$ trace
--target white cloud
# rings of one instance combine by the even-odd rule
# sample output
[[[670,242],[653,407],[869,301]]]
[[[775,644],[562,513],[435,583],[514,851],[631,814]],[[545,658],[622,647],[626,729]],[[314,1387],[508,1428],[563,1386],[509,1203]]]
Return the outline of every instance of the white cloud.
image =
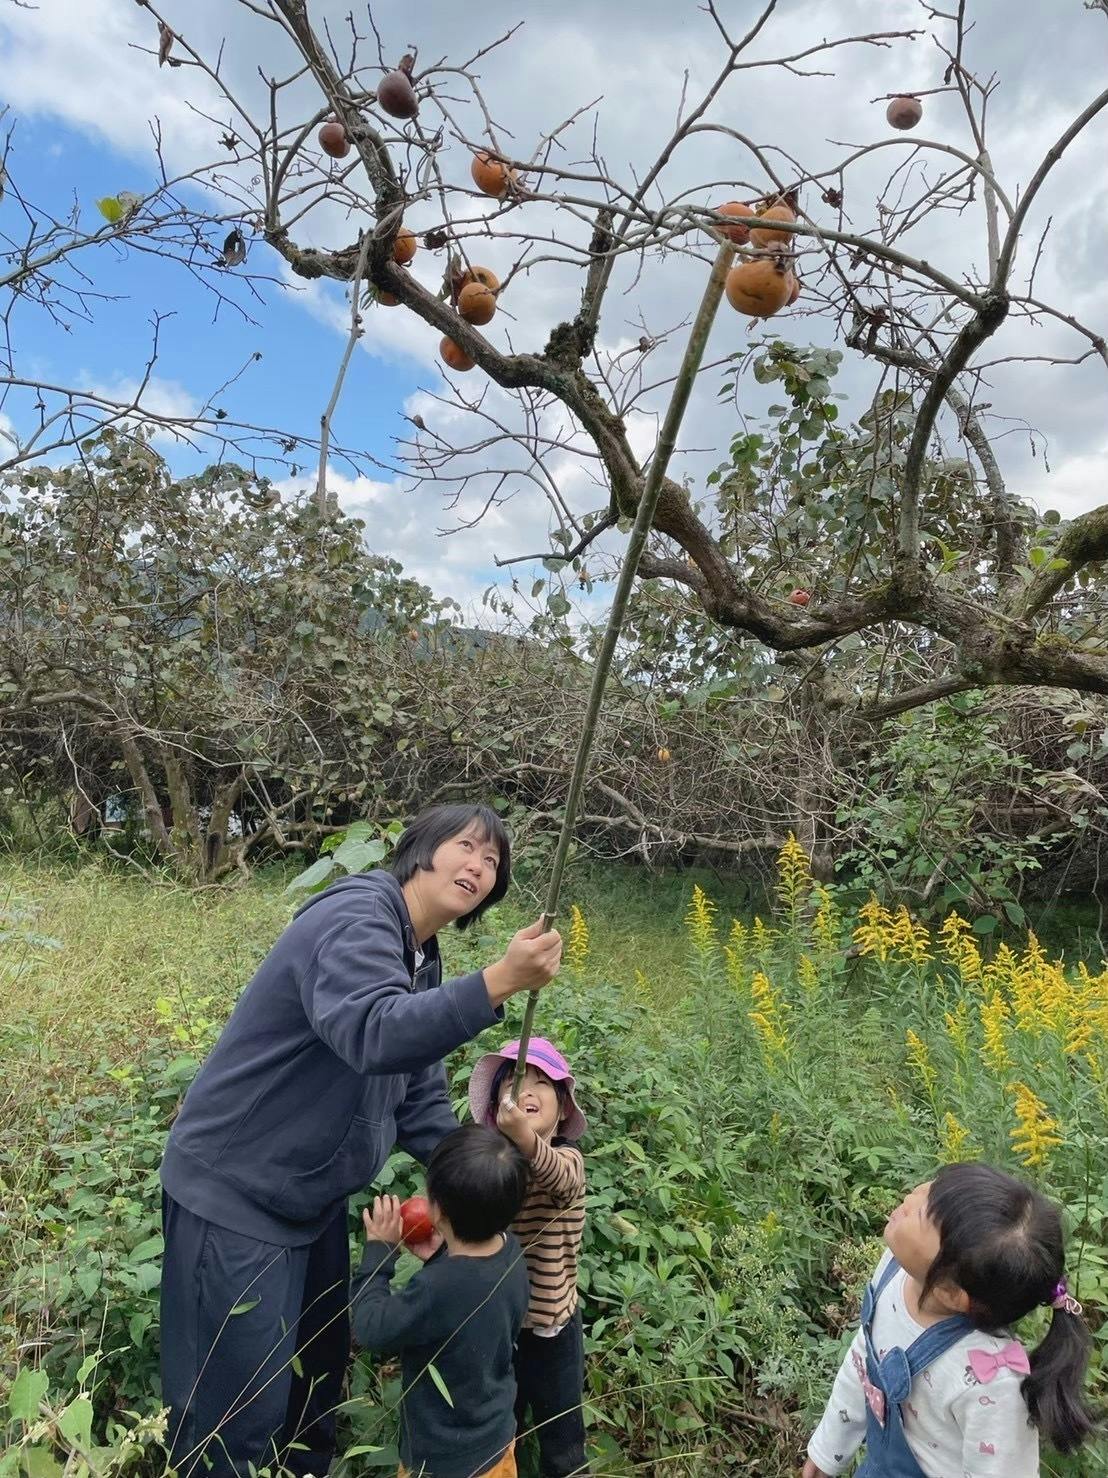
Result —
[[[1108,501],[1108,443],[1104,443],[1098,450],[1065,458],[1048,472],[1039,458],[1039,476],[1029,479],[1020,490],[1034,502],[1039,510],[1055,509],[1065,518],[1070,518],[1094,506]]]
[[[123,406],[129,406],[137,401],[141,411],[133,418],[135,424],[141,423],[143,410],[149,415],[186,420],[198,415],[201,409],[201,400],[177,381],[151,376],[144,385],[136,378],[121,374],[109,380],[98,380],[86,374],[78,377],[78,383],[88,395],[99,397]],[[180,439],[170,428],[159,428],[154,431],[151,440],[164,449],[178,445]]]

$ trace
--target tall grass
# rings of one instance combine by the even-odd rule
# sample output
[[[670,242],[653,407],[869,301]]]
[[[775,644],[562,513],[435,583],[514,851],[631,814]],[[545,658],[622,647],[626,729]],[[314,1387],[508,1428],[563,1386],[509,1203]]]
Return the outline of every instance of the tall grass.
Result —
[[[802,851],[789,845],[770,893],[756,900],[721,888],[710,874],[660,878],[580,871],[571,881],[563,927],[573,941],[572,962],[541,1004],[541,1028],[571,1057],[591,1127],[586,1147],[590,1197],[582,1280],[589,1358],[587,1397],[598,1472],[791,1474],[853,1321],[887,1209],[941,1160],[982,1155],[1036,1179],[1067,1208],[1073,1278],[1097,1338],[1096,1380],[1102,1384],[1108,1207],[1108,971],[1064,965],[1033,937],[993,944],[953,918],[938,930],[874,900],[861,906],[812,884]],[[173,1109],[238,993],[290,914],[282,872],[228,892],[183,893],[97,867],[63,868],[9,860],[0,872],[0,1048],[5,1066],[0,1098],[0,1435],[6,1434],[0,1477],[60,1478],[63,1471],[160,1473],[164,1464],[156,1377],[159,1240],[157,1164]],[[345,1439],[365,1449],[343,1473],[394,1460],[395,1373],[360,1357],[352,1369]],[[444,939],[449,966],[462,971],[490,958],[533,909],[521,895],[478,934]],[[1066,1464],[1048,1457],[1044,1473],[1094,1475],[1108,1471],[1096,1452]],[[459,1107],[472,1065],[493,1034],[449,1063]],[[402,1192],[416,1188],[416,1170],[397,1155],[379,1183]]]

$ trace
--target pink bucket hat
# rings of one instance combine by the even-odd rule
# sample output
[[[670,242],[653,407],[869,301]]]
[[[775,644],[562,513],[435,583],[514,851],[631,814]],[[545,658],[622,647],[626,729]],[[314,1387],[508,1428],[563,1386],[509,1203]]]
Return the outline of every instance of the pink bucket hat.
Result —
[[[547,1039],[530,1038],[525,1062],[541,1071],[554,1082],[565,1084],[564,1113],[558,1132],[566,1138],[576,1140],[583,1136],[588,1124],[575,1099],[575,1081],[567,1061]],[[491,1106],[492,1087],[497,1073],[505,1063],[514,1063],[518,1060],[519,1041],[506,1043],[498,1052],[487,1054],[479,1059],[472,1072],[469,1084],[469,1103],[472,1116],[477,1123],[495,1127],[496,1115]]]

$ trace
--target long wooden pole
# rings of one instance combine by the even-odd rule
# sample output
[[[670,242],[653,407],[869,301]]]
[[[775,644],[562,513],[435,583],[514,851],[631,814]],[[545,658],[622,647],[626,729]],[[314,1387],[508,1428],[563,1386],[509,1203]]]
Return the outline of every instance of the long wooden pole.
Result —
[[[595,663],[586,716],[578,747],[544,907],[543,927],[548,929],[557,911],[562,879],[591,755],[592,744],[611,666],[640,560],[652,523],[660,492],[724,288],[726,277],[734,255],[734,247],[725,242],[718,252],[692,329],[636,512],[602,644]],[[528,998],[520,1035],[520,1044],[512,1091],[513,1099],[518,1095],[525,1069],[526,1050],[531,1037],[539,992],[531,991]]]

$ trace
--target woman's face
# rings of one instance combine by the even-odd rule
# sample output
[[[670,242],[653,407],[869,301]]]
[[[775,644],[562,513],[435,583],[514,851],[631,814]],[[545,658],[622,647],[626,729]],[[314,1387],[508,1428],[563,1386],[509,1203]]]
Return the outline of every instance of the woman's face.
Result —
[[[425,895],[432,893],[449,917],[459,918],[469,913],[488,897],[495,883],[500,859],[499,849],[483,833],[479,823],[475,821],[462,832],[440,844],[433,854],[431,870],[422,875],[420,892]]]

